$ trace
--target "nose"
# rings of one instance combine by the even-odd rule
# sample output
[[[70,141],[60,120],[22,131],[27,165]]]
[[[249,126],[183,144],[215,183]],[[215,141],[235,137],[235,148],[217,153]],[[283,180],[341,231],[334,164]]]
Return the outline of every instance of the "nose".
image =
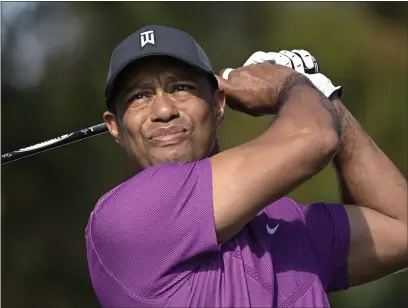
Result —
[[[180,115],[178,110],[166,93],[158,93],[155,97],[154,101],[152,102],[151,107],[150,120],[153,122],[169,122],[174,119],[179,117]]]

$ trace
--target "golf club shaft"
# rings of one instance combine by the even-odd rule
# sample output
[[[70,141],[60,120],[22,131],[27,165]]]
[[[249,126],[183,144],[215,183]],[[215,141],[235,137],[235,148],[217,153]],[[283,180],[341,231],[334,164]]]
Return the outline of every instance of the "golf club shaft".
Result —
[[[1,165],[2,165],[21,159],[43,152],[78,141],[94,136],[104,133],[108,131],[107,127],[105,123],[100,124],[83,129],[67,134],[24,148],[1,155]]]

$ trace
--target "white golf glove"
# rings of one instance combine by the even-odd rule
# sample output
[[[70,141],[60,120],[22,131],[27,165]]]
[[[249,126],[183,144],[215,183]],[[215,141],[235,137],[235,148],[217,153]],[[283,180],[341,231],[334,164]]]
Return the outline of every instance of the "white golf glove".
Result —
[[[319,65],[315,58],[308,52],[304,50],[294,50],[290,51],[284,50],[278,53],[274,52],[267,52],[258,51],[251,55],[248,60],[244,64],[244,66],[266,62],[274,62],[275,64],[289,67],[306,76],[314,85],[318,89],[328,98],[335,93],[339,97],[341,96],[342,88],[341,86],[334,86],[328,78],[319,72]],[[223,74],[223,79],[228,79],[228,75],[234,69],[226,69]]]

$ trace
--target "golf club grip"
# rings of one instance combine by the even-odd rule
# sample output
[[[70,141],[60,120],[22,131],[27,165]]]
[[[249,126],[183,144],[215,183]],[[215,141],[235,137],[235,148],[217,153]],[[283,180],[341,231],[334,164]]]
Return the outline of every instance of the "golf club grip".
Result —
[[[1,155],[1,165],[3,165],[20,159],[56,148],[65,145],[97,135],[104,133],[108,131],[106,124],[104,123],[83,129],[67,134],[24,148]]]

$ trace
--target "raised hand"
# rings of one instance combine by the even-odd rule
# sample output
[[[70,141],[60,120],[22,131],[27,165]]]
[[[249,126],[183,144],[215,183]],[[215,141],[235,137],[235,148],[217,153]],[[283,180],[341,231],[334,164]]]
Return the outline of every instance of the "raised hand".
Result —
[[[279,65],[264,61],[264,63],[253,65],[248,65],[234,70],[230,69],[222,70],[220,74],[223,77],[217,76],[220,88],[226,92],[227,100],[227,105],[232,109],[246,113],[253,116],[259,116],[269,114],[276,114],[287,92],[294,86],[304,86],[313,88],[311,82],[302,74],[287,66]]]
[[[341,96],[342,88],[341,86],[334,86],[331,81],[324,75],[320,73],[320,67],[317,60],[306,50],[297,49],[291,51],[283,50],[277,53],[275,52],[266,52],[258,51],[250,56],[243,66],[246,66],[254,64],[258,64],[266,62],[273,63],[291,68],[307,77],[319,91],[320,91],[328,98]]]

